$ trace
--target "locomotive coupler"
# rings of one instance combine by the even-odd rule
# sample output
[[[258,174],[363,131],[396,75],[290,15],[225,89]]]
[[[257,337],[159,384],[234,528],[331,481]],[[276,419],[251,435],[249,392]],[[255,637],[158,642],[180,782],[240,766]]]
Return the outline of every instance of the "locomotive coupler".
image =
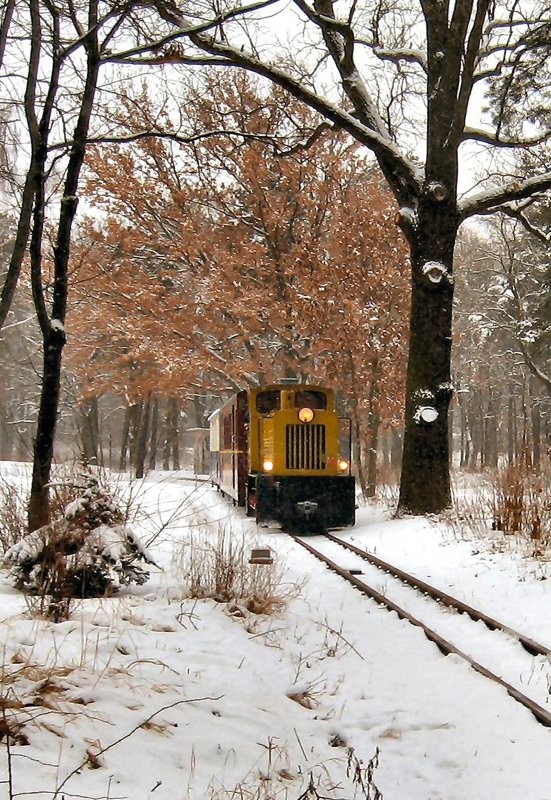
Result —
[[[314,501],[303,501],[297,503],[296,506],[299,512],[303,514],[307,518],[317,513],[318,509],[318,503]]]

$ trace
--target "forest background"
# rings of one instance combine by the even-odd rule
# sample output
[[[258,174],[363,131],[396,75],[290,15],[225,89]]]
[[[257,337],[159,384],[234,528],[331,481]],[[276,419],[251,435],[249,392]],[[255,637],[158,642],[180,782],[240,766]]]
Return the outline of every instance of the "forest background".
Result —
[[[0,36],[4,98],[2,109],[2,250],[6,277],[1,308],[0,459],[36,460],[34,527],[48,518],[44,501],[54,440],[57,459],[76,458],[141,474],[152,467],[208,469],[204,431],[209,413],[235,388],[281,377],[327,382],[340,389],[342,408],[354,419],[356,470],[364,495],[374,495],[381,477],[398,474],[403,433],[411,294],[419,282],[440,284],[441,259],[411,264],[411,237],[387,161],[403,138],[404,154],[393,163],[405,169],[418,158],[413,129],[425,117],[418,73],[426,73],[428,90],[441,57],[428,37],[428,61],[404,44],[407,19],[400,2],[367,4],[361,16],[351,6],[346,25],[320,3],[296,8],[319,34],[347,86],[355,62],[347,48],[353,21],[361,34],[352,39],[395,73],[373,93],[386,114],[360,134],[348,119],[359,99],[344,86],[345,109],[336,125],[333,111],[310,100],[307,62],[293,62],[284,81],[274,67],[258,68],[262,27],[242,20],[271,2],[235,9],[202,9],[191,34],[170,4],[50,4],[5,2]],[[476,211],[502,213],[462,231],[455,252],[455,314],[452,383],[455,397],[446,413],[446,436],[457,465],[472,468],[496,467],[502,461],[538,469],[547,461],[551,430],[548,366],[549,302],[548,56],[551,45],[545,7],[503,3],[499,12],[482,2],[470,3],[466,21],[451,9],[439,43],[463,42],[463,77],[454,111],[465,103],[468,46],[480,45],[471,68],[471,91],[480,80],[494,30],[522,31],[522,36],[494,45],[494,75],[478,105],[487,126],[463,137],[507,155],[467,165],[474,184],[485,187]],[[182,37],[190,44],[249,71],[214,70],[205,56],[189,55]],[[439,12],[421,3],[417,25],[424,21],[428,34],[438,32]],[[424,193],[437,208],[447,201],[428,177],[428,160]],[[427,94],[428,157],[435,122]],[[407,81],[411,81],[414,114],[405,114]],[[240,46],[228,47],[228,37],[236,20]],[[488,188],[506,179],[498,201]],[[381,156],[383,121],[390,136]],[[304,97],[294,87],[299,73]]]

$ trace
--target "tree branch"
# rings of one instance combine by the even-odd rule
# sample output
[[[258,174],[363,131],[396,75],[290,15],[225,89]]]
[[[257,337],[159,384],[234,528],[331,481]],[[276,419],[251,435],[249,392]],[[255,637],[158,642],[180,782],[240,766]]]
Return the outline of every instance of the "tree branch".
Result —
[[[528,198],[539,192],[545,192],[551,190],[551,172],[540,174],[527,179],[492,188],[459,202],[458,209],[461,221],[478,214],[482,214],[497,210],[509,203]]]
[[[551,139],[551,131],[547,131],[539,136],[523,139],[517,139],[503,138],[495,134],[478,129],[465,127],[463,134],[462,141],[472,140],[502,148],[530,148],[545,143]]]
[[[406,62],[413,63],[421,67],[426,75],[428,71],[428,67],[426,55],[423,51],[414,49],[387,49],[374,44],[362,39],[357,39],[356,43],[370,48],[376,56],[382,60],[386,60],[397,64],[401,62]]]
[[[540,241],[546,244],[551,243],[551,231],[547,231],[531,222],[529,218],[524,213],[522,208],[507,204],[501,207],[502,213],[516,220],[530,233]]]
[[[196,47],[219,59],[218,63],[242,68],[267,78],[287,91],[296,98],[304,102],[339,128],[349,133],[359,142],[374,152],[397,199],[402,203],[410,203],[419,194],[423,178],[421,172],[399,149],[391,140],[389,133],[377,114],[357,71],[348,62],[344,69],[346,78],[345,87],[355,99],[355,115],[346,112],[308,88],[282,69],[262,61],[240,47],[235,47],[202,33],[195,33],[193,29],[179,13],[169,9],[162,0],[156,0],[155,5],[164,20],[180,27],[180,36],[189,38]],[[198,64],[197,58],[184,54],[173,59],[179,63]],[[319,14],[316,10],[318,24],[324,24],[327,14]],[[334,25],[329,32],[335,35]]]

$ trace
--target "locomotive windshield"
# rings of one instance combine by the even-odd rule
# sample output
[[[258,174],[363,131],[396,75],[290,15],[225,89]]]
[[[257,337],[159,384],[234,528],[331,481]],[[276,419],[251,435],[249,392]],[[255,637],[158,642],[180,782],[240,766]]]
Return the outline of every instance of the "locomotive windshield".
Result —
[[[306,407],[312,409],[327,409],[327,398],[325,393],[317,391],[302,391],[295,394],[295,408],[301,408]]]
[[[259,392],[256,396],[256,410],[260,413],[269,413],[273,411],[281,409],[281,398],[279,390],[266,390],[268,391]]]

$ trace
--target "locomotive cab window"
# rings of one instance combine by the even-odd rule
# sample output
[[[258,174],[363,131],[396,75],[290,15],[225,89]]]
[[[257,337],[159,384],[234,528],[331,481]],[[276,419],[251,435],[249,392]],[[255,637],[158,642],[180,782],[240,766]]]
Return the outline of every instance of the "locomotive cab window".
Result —
[[[312,391],[304,391],[295,393],[295,408],[309,408],[314,410],[327,408],[327,397],[324,392]]]
[[[272,412],[281,408],[281,396],[279,390],[266,390],[268,391],[259,392],[256,396],[256,409],[258,412],[263,414]]]

